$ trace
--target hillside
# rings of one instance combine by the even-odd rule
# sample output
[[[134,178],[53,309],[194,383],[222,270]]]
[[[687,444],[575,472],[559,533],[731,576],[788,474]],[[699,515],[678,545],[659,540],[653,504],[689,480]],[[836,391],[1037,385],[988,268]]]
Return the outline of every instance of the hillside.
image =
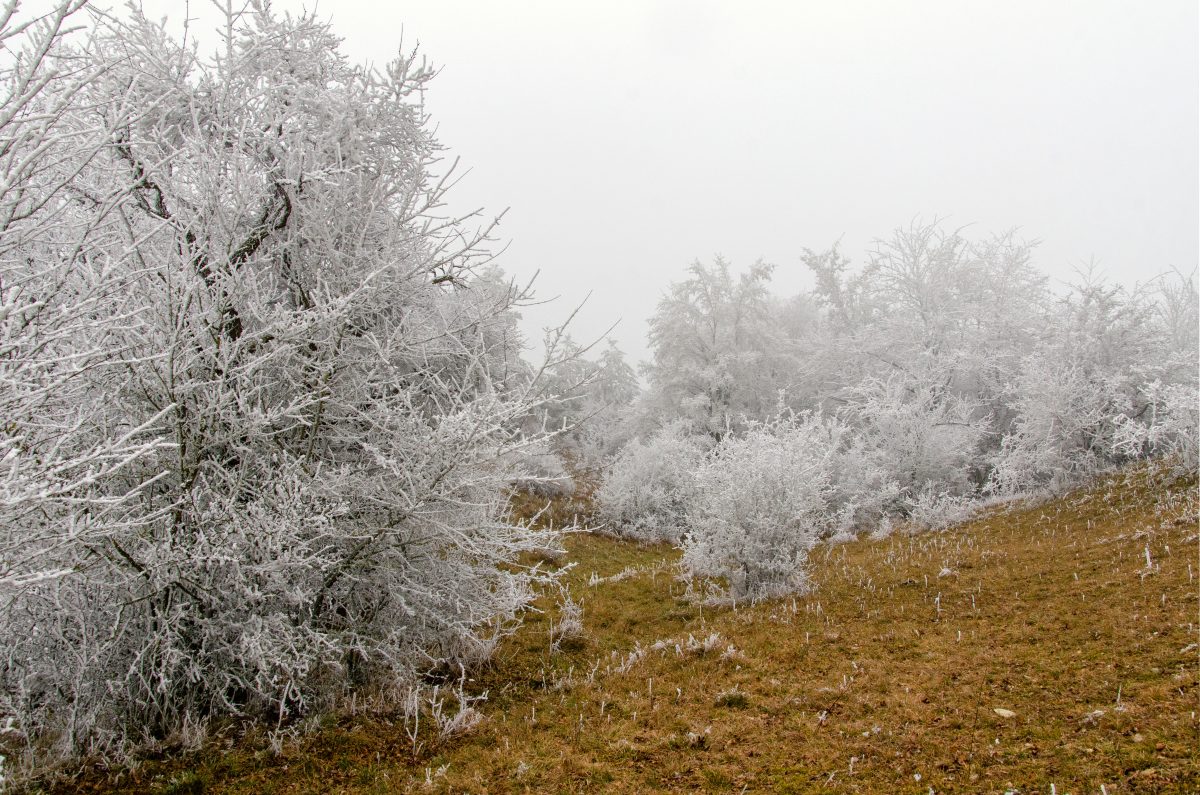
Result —
[[[215,731],[202,750],[109,777],[99,771],[70,791],[277,793],[688,791],[739,792],[1190,792],[1200,790],[1200,658],[1197,621],[1199,580],[1196,481],[1154,484],[1141,472],[1117,476],[1049,503],[1004,506],[952,531],[868,539],[817,550],[813,562],[814,589],[809,595],[735,610],[701,606],[673,574],[674,551],[583,533],[568,538],[570,593],[584,608],[584,634],[551,648],[551,626],[558,618],[551,598],[469,683],[483,720],[465,734],[436,744],[425,717],[416,754],[403,717],[346,716],[275,756],[262,738]]]

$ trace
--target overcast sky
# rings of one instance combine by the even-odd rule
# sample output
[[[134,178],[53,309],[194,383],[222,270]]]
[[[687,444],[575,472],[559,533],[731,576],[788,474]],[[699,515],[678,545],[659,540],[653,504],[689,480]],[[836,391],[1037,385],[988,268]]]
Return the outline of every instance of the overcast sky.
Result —
[[[857,264],[871,240],[916,217],[942,217],[985,233],[1019,226],[1024,236],[1042,240],[1036,263],[1059,280],[1093,257],[1112,278],[1133,283],[1174,267],[1190,273],[1200,259],[1200,23],[1197,0],[934,2],[627,0],[430,0],[420,3],[343,0],[318,5],[354,59],[384,63],[403,40],[420,48],[441,71],[427,98],[442,141],[471,171],[456,189],[456,208],[508,209],[499,231],[509,246],[500,264],[519,279],[540,271],[538,293],[559,300],[525,314],[528,335],[561,318],[590,292],[574,336],[584,339],[621,319],[613,337],[634,360],[646,356],[645,322],[664,290],[692,260],[723,254],[740,268],[759,258],[776,264],[776,291],[791,294],[809,284],[798,261],[802,248],[826,248],[837,239]],[[183,17],[184,2],[146,2],[151,16]],[[298,10],[309,3],[275,0],[276,10]],[[211,13],[194,1],[193,17]]]

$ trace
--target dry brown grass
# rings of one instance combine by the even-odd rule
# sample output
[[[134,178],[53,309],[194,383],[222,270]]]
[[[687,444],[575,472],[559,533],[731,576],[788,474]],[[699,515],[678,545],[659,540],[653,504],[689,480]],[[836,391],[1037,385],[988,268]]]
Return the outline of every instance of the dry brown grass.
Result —
[[[1140,473],[1114,478],[1055,502],[999,510],[952,532],[860,541],[818,551],[813,562],[814,593],[739,610],[701,607],[673,575],[674,551],[588,535],[570,537],[570,590],[584,608],[585,636],[551,651],[551,599],[469,685],[488,694],[483,723],[471,733],[415,754],[399,719],[347,717],[275,756],[246,739],[218,752],[218,741],[190,757],[145,765],[111,780],[99,775],[73,786],[90,791],[254,793],[523,792],[1040,792],[1200,792],[1200,662],[1197,595],[1200,590],[1195,482],[1153,485]]]

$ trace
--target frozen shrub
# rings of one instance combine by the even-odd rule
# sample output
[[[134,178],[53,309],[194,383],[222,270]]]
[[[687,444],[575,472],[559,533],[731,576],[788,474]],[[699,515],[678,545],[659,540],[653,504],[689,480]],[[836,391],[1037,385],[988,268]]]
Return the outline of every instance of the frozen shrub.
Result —
[[[960,397],[939,386],[932,377],[925,380],[907,376],[865,382],[855,389],[845,413],[852,417],[863,438],[862,443],[876,467],[897,485],[907,500],[928,489],[954,494],[964,494],[971,490],[969,475],[987,431],[987,420],[972,401]]]
[[[544,442],[535,445],[531,445],[529,449],[518,451],[513,460],[517,475],[512,484],[515,489],[544,497],[568,496],[574,493],[576,486],[561,457],[548,449]]]
[[[969,520],[979,506],[979,502],[970,496],[956,495],[936,490],[931,484],[911,498],[909,502],[909,517],[915,527],[930,530],[944,530]]]
[[[811,415],[803,422],[813,436],[828,453],[824,463],[828,470],[829,488],[826,501],[826,523],[822,538],[838,535],[849,537],[865,527],[873,526],[901,503],[902,491],[894,472],[872,438],[840,418],[822,415]],[[789,414],[786,420],[776,419],[785,425],[799,421]]]
[[[596,496],[601,517],[620,534],[647,541],[678,541],[685,522],[685,513],[694,491],[695,472],[704,454],[704,441],[687,433],[685,425],[677,422],[662,428],[645,442],[633,441],[620,452],[612,464]]]
[[[1109,461],[1115,417],[1128,413],[1128,402],[1117,379],[1097,377],[1082,364],[1042,354],[1027,356],[1012,390],[1010,405],[1016,412],[1011,431],[1003,438],[989,487],[1004,495],[1048,486],[1053,489],[1076,482],[1082,477],[1099,470]]]
[[[860,435],[851,433],[844,424],[826,419],[826,426],[836,453],[830,458],[831,480],[830,510],[833,514],[833,532],[843,534],[853,533],[868,527],[875,527],[890,514],[894,512],[901,499],[901,487],[881,462],[878,450]]]
[[[1186,460],[1194,420],[1196,356],[1194,329],[1188,329],[1194,287],[1186,280],[1157,298],[1143,288],[1126,289],[1102,284],[1089,273],[1057,303],[1055,316],[1037,349],[1022,358],[1015,378],[1008,386],[1006,400],[1014,418],[997,457],[991,488],[1005,494],[1046,486],[1054,489],[1141,456],[1180,455]]]
[[[1123,416],[1118,419],[1114,437],[1114,448],[1128,458],[1142,458],[1155,457],[1171,459],[1180,470],[1195,471],[1197,463],[1198,427],[1200,423],[1200,390],[1195,383],[1166,385],[1154,380],[1140,391],[1145,404],[1136,417]]]
[[[729,599],[755,601],[807,588],[807,554],[814,545],[836,528],[838,517],[834,502],[835,490],[831,480],[838,444],[820,417],[789,418],[756,428],[741,437],[727,436],[704,461],[696,475],[694,492],[687,511],[688,531],[683,540],[682,568],[691,576],[725,579]]]

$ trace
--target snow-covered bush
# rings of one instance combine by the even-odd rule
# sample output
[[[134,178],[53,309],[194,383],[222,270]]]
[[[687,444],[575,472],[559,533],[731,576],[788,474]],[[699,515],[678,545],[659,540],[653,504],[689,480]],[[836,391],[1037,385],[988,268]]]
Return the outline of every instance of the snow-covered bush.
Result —
[[[1144,405],[1136,417],[1123,416],[1118,418],[1114,435],[1114,448],[1123,455],[1132,458],[1160,458],[1170,460],[1174,466],[1183,471],[1195,471],[1198,463],[1198,437],[1200,433],[1200,391],[1196,383],[1164,385],[1155,381],[1144,386],[1140,392]]]
[[[742,436],[726,436],[706,458],[696,473],[694,492],[688,506],[681,565],[689,576],[725,579],[727,597],[735,601],[763,599],[806,589],[808,550],[838,527],[839,521],[832,475],[839,445],[820,416],[800,418],[791,417],[754,428]]]
[[[1153,421],[1164,394],[1162,384],[1193,382],[1198,352],[1181,350],[1179,335],[1165,316],[1163,303],[1143,288],[1130,291],[1101,283],[1090,273],[1058,301],[1057,311],[1045,330],[1042,342],[1023,357],[1006,397],[1014,418],[1000,445],[990,487],[1003,494],[1041,487],[1058,488],[1152,450],[1135,440],[1137,427]],[[1186,423],[1185,415],[1174,421]]]
[[[908,499],[908,516],[914,529],[943,530],[968,521],[979,507],[979,502],[970,495],[958,495],[938,490],[931,484]]]
[[[873,528],[893,514],[903,502],[903,490],[885,463],[880,461],[880,452],[861,434],[855,432],[842,421],[826,417],[823,422],[835,453],[830,459],[830,509],[833,515],[832,533],[845,536]]]
[[[979,447],[988,430],[987,419],[973,402],[950,392],[933,379],[894,376],[884,380],[869,380],[852,390],[852,399],[842,413],[859,430],[865,447],[872,453],[870,460],[898,485],[904,497],[910,499],[929,488],[949,494],[964,494],[971,490],[970,473],[979,460]]]
[[[411,53],[378,72],[354,66],[338,54],[338,40],[310,15],[279,20],[261,2],[231,16],[220,55],[207,60],[135,12],[129,21],[98,15],[94,34],[68,50],[57,31],[77,2],[64,2],[49,25],[22,26],[7,17],[0,126],[0,422],[0,716],[23,741],[23,765],[84,753],[119,754],[141,739],[160,739],[223,713],[283,719],[336,703],[359,685],[394,693],[425,668],[480,660],[511,629],[539,583],[554,578],[543,566],[521,564],[523,553],[555,547],[555,534],[504,520],[508,485],[524,474],[513,464],[544,448],[525,422],[544,410],[545,394],[521,362],[512,316],[523,295],[512,288],[471,290],[476,266],[488,260],[485,228],[474,233],[439,212],[446,184],[429,175],[440,154],[419,99],[433,74]]]
[[[1052,488],[1075,482],[1081,477],[1100,468],[1107,456],[1114,418],[1107,407],[1120,395],[1119,385],[1111,381],[1097,381],[1089,377],[1081,366],[1071,362],[1057,361],[1045,355],[1031,355],[1022,362],[1022,370],[1014,385],[1010,404],[1016,413],[1011,432],[1003,438],[992,476],[991,486],[1000,493],[1014,493],[1048,486]]]
[[[677,542],[685,526],[685,515],[694,493],[696,471],[704,455],[705,443],[703,439],[688,433],[686,423],[676,421],[654,433],[645,443],[635,440],[624,447],[610,466],[595,496],[600,516],[617,533],[641,540]]]

